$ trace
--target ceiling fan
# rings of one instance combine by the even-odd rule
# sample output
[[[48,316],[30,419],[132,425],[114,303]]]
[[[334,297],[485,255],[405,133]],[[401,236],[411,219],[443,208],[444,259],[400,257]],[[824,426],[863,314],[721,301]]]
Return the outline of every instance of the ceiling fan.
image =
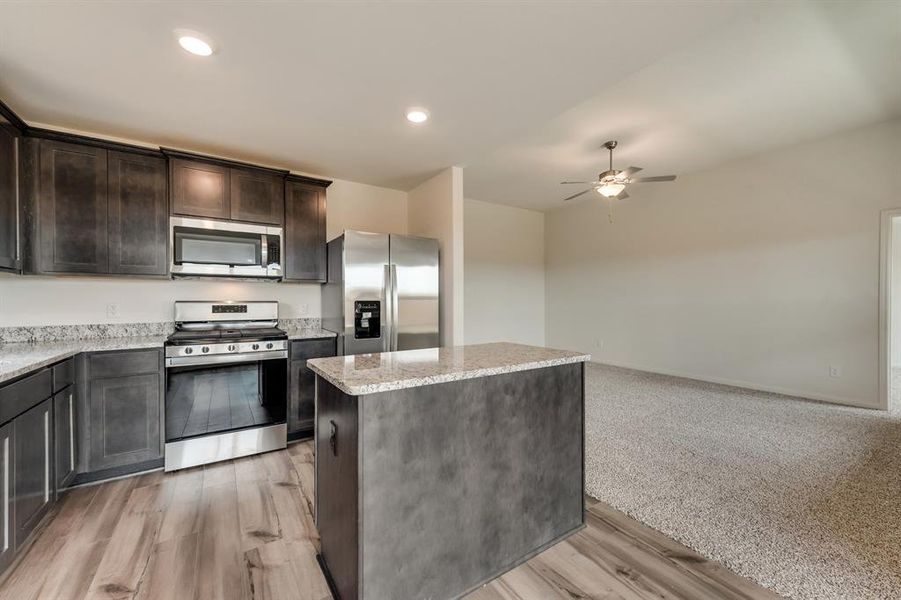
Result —
[[[599,174],[597,181],[564,181],[560,184],[586,184],[592,186],[587,189],[563,199],[563,201],[569,201],[589,192],[593,189],[609,200],[617,199],[621,200],[630,197],[626,191],[626,186],[635,183],[663,182],[676,180],[676,175],[671,175],[633,178],[634,174],[642,170],[642,168],[633,166],[621,171],[615,170],[613,166],[613,151],[618,141],[612,140],[604,143],[603,147],[609,150],[610,156],[609,169]]]

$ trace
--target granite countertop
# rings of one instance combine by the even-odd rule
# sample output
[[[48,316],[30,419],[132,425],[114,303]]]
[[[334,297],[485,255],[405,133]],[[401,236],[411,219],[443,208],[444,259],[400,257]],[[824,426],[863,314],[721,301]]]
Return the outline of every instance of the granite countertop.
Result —
[[[0,344],[0,383],[9,380],[83,352],[92,352],[112,350],[125,350],[162,347],[167,336],[163,335],[113,338],[70,340],[60,340],[33,342],[17,342]]]
[[[287,327],[285,330],[290,340],[314,339],[321,338],[334,338],[337,334],[331,331],[326,330],[319,327]]]
[[[509,343],[491,343],[485,344],[313,359],[307,361],[307,365],[316,373],[349,395],[362,395],[527,370],[588,361],[592,357],[582,353]]]

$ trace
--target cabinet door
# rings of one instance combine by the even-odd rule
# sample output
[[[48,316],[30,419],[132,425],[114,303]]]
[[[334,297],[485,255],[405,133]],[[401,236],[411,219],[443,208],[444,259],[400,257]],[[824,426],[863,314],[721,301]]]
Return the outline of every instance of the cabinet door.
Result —
[[[56,490],[58,491],[68,486],[75,474],[76,451],[74,386],[69,386],[53,396],[54,437],[55,479]]]
[[[109,272],[119,274],[166,275],[168,271],[167,240],[168,213],[166,163],[162,158],[119,152],[110,152],[108,164],[109,222]]]
[[[49,273],[79,272],[84,273],[106,273],[108,269],[107,194],[107,150],[55,141],[42,140],[40,145],[39,220],[39,271]]]
[[[15,432],[14,470],[15,490],[15,538],[17,546],[21,546],[49,508],[54,494],[52,476],[53,471],[52,458],[52,400],[48,399],[19,416],[13,421]]]
[[[305,281],[326,281],[326,191],[323,187],[296,182],[288,181],[285,188],[284,269],[284,280]]]
[[[161,423],[162,410],[161,379],[158,373],[91,380],[89,388],[90,431],[89,470],[93,471],[162,458]]]
[[[267,172],[234,168],[230,170],[231,204],[230,218],[234,220],[254,222],[264,224],[281,225],[284,218],[284,178],[279,175]]]
[[[288,414],[288,434],[299,434],[312,433],[314,425],[315,409],[315,375],[306,365],[307,359],[335,356],[335,338],[329,339],[294,341],[291,348],[289,409]]]
[[[15,449],[14,426],[11,422],[0,428],[0,519],[3,519],[0,523],[0,572],[4,571],[10,564],[14,558],[15,540],[14,526],[15,522],[15,480],[14,475]]]
[[[230,200],[229,169],[223,166],[197,161],[178,159],[170,159],[171,208],[174,214],[190,216],[228,219],[230,215]]]
[[[18,190],[17,185],[17,135],[12,128],[4,124],[0,116],[0,269],[18,270],[18,233],[17,220],[18,216],[17,205]]]

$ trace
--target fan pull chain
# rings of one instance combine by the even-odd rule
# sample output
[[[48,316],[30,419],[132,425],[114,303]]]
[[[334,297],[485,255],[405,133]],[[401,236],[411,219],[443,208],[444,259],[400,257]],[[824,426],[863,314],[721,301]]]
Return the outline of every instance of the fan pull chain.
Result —
[[[614,223],[613,205],[613,201],[612,197],[607,199],[608,205],[608,219],[611,224]]]

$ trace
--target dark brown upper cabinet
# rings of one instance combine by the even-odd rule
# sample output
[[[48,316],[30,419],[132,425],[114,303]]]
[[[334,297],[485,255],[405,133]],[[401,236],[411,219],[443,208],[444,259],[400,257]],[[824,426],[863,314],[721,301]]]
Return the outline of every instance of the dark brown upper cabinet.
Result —
[[[38,260],[38,271],[46,273],[106,273],[108,268],[107,218],[108,206],[107,183],[107,150],[99,148],[55,141],[42,140],[40,146],[39,192],[37,199],[37,237],[34,252]]]
[[[162,158],[114,151],[110,151],[108,157],[109,231],[109,272],[115,274],[166,275],[168,271],[168,217],[166,160]]]
[[[18,228],[17,224],[18,206],[17,190],[18,132],[0,115],[0,270],[16,270],[20,267],[18,258]]]
[[[230,216],[231,220],[245,221],[264,224],[279,225],[283,224],[285,207],[284,200],[284,176],[266,171],[232,168],[229,173],[231,193],[230,192],[231,208]]]
[[[169,159],[171,206],[171,214],[192,217],[222,219],[269,225],[282,225],[284,220],[284,181],[287,171],[257,166],[245,163],[163,148],[163,152]]]
[[[170,158],[170,180],[172,200],[171,204],[173,214],[188,216],[225,219],[231,218],[230,185],[229,168],[221,165],[199,161],[174,158]]]
[[[324,282],[326,278],[326,188],[332,182],[303,177],[289,176],[285,183],[284,265],[284,281],[305,281]]]
[[[104,147],[90,143],[76,143],[54,139],[27,137],[21,140],[20,158],[24,240],[23,251],[24,272],[36,274],[78,273],[165,276],[168,271],[167,246],[168,203],[166,163],[160,154],[137,148],[131,153],[122,146]]]

